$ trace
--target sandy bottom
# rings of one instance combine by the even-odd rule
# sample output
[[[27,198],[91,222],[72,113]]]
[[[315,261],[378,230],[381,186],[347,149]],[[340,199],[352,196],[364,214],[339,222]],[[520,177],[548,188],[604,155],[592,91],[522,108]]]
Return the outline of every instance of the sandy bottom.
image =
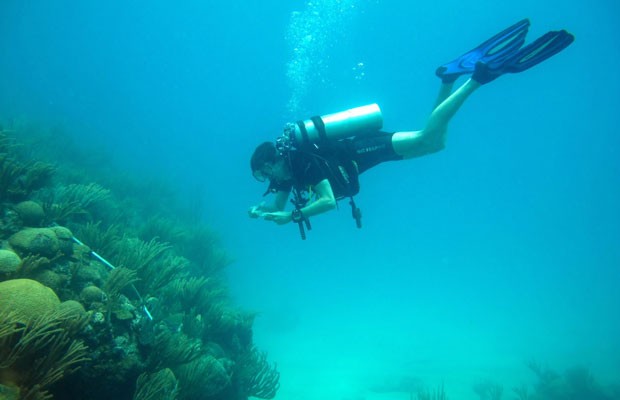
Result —
[[[505,354],[496,354],[482,341],[475,343],[462,343],[456,335],[451,343],[444,338],[424,338],[417,340],[379,329],[372,331],[362,331],[359,326],[344,325],[337,331],[333,331],[334,324],[297,326],[293,329],[285,332],[271,333],[258,321],[255,332],[255,338],[260,348],[268,349],[269,360],[276,363],[281,375],[277,400],[416,400],[418,389],[436,390],[442,383],[450,400],[478,400],[479,396],[472,390],[475,384],[491,381],[503,385],[505,398],[512,394],[512,388],[524,383],[531,384],[534,378],[521,357],[511,357]]]
[[[503,385],[505,394],[511,393],[511,385],[519,375],[523,375],[524,368],[516,368],[512,371],[505,370],[498,373],[491,368],[477,368],[473,365],[459,365],[458,361],[442,360],[436,363],[428,361],[420,365],[396,370],[388,366],[381,368],[381,360],[376,360],[376,366],[371,359],[363,362],[357,357],[320,355],[302,350],[295,354],[278,356],[278,368],[281,373],[281,387],[276,399],[283,400],[314,400],[323,399],[346,400],[408,400],[417,399],[417,391],[423,388],[434,390],[442,383],[449,399],[476,400],[480,398],[473,391],[474,384],[491,379]]]

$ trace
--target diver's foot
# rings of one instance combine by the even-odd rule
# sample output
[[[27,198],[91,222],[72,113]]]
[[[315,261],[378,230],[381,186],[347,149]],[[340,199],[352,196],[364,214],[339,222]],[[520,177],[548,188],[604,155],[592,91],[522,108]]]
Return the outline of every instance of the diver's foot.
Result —
[[[437,68],[435,72],[436,76],[440,78],[444,84],[451,84],[455,82],[458,78],[460,76],[463,74],[469,72],[467,71],[460,71],[456,73],[447,73],[448,68],[445,66],[441,66]]]
[[[492,70],[486,62],[478,61],[475,66],[474,72],[471,79],[483,85],[492,81],[496,79],[503,74],[500,70]]]
[[[523,44],[531,22],[527,19],[524,19],[507,28],[456,59],[437,68],[435,74],[445,83],[453,83],[461,75],[474,73],[477,61],[481,61],[488,63],[505,59],[520,49]]]
[[[481,84],[489,83],[505,73],[517,73],[525,71],[542,62],[550,58],[570,45],[574,40],[574,35],[564,30],[558,31],[550,31],[533,42],[523,47],[513,54],[506,57],[492,60],[480,60],[476,62],[472,79]]]

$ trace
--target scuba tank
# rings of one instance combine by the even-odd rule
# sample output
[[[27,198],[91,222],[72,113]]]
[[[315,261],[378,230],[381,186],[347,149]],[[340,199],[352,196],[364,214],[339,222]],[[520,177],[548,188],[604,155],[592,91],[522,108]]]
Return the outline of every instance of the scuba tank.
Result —
[[[326,115],[312,117],[308,119],[286,124],[283,135],[276,139],[275,147],[280,156],[288,157],[289,151],[296,150],[311,154],[320,159],[329,166],[329,161],[320,154],[322,150],[334,151],[335,145],[331,147],[329,142],[336,142],[354,136],[361,136],[378,131],[382,128],[383,122],[381,111],[376,103]],[[361,229],[361,211],[355,203],[353,197],[359,190],[358,172],[355,163],[351,160],[354,171],[349,171],[341,165],[336,165],[341,175],[346,175],[345,184],[350,190],[342,197],[349,197],[352,210],[352,216],[355,220],[357,227]],[[312,229],[309,220],[301,214],[300,210],[307,204],[308,200],[300,189],[293,187],[294,198],[290,201],[294,204],[297,217],[293,221],[298,224],[302,240],[306,239],[305,229]]]
[[[322,116],[316,116],[309,119],[287,124],[284,130],[285,140],[290,142],[290,144],[296,147],[304,145],[319,143],[329,140],[336,140],[358,135],[368,132],[376,131],[382,128],[383,121],[381,111],[377,104],[371,104],[335,113]]]

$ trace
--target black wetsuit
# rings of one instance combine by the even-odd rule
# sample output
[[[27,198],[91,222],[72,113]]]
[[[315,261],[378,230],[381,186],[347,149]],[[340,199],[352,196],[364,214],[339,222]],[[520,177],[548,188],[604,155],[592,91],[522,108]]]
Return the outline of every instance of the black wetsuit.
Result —
[[[283,191],[290,191],[293,187],[299,190],[305,190],[316,185],[325,179],[329,180],[336,199],[353,196],[359,191],[358,175],[384,161],[399,160],[403,157],[395,153],[392,144],[392,133],[378,131],[374,134],[367,134],[361,137],[336,141],[325,146],[319,146],[305,150],[291,150],[288,154],[288,159],[293,178],[284,182],[271,181],[268,192]]]

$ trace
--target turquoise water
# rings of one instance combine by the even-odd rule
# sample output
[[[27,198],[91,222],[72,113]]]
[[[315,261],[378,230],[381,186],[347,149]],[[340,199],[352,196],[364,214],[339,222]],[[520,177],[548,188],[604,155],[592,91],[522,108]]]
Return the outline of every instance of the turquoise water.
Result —
[[[49,126],[61,126],[94,152],[113,149],[116,161],[135,174],[156,175],[174,181],[178,191],[190,197],[199,193],[209,223],[217,229],[235,261],[229,269],[230,285],[239,304],[259,312],[254,337],[282,372],[279,399],[409,399],[409,386],[444,384],[451,399],[476,399],[472,385],[489,379],[502,384],[507,398],[514,386],[535,381],[525,363],[533,359],[559,371],[582,364],[603,384],[620,382],[620,174],[617,97],[620,88],[617,14],[620,7],[616,1],[489,1],[426,3],[391,1],[187,2],[181,5],[162,2],[26,2],[6,0],[0,6],[0,121],[31,119]],[[276,138],[285,122],[374,102],[381,106],[387,131],[419,129],[424,125],[439,86],[434,69],[523,17],[531,18],[530,39],[552,29],[566,28],[577,36],[575,43],[561,54],[523,74],[503,77],[474,93],[451,123],[446,150],[432,156],[379,166],[363,176],[357,203],[363,209],[363,230],[356,229],[345,202],[337,212],[315,218],[306,242],[300,241],[295,225],[280,227],[247,218],[246,209],[259,201],[264,188],[251,178],[248,159],[257,143]]]

